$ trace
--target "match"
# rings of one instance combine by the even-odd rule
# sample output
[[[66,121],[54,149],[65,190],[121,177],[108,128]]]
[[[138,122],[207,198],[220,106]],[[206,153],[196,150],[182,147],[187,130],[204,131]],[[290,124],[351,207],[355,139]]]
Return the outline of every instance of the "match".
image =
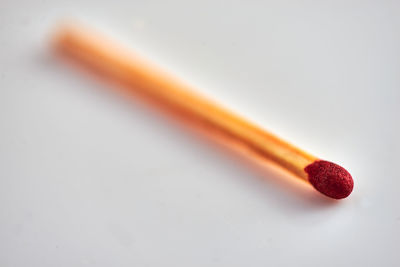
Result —
[[[340,199],[348,197],[353,189],[353,180],[351,175],[342,167],[334,163],[320,159],[290,144],[271,133],[236,115],[212,101],[196,93],[193,88],[139,57],[105,38],[101,37],[90,30],[86,30],[80,27],[64,26],[57,31],[54,43],[57,50],[83,62],[100,71],[128,85],[134,90],[140,90],[195,119],[210,125],[225,134],[238,140],[252,150],[268,160],[277,164],[310,184],[321,193],[333,199]]]

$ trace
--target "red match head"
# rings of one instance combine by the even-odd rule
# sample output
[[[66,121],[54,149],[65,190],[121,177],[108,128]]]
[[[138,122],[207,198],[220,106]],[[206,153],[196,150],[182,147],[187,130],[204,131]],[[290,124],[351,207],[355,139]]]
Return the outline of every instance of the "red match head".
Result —
[[[336,199],[341,199],[347,197],[352,192],[353,188],[353,180],[351,175],[342,167],[336,164],[326,161],[318,160],[308,165],[304,170],[308,175],[309,181],[318,191],[327,196]]]

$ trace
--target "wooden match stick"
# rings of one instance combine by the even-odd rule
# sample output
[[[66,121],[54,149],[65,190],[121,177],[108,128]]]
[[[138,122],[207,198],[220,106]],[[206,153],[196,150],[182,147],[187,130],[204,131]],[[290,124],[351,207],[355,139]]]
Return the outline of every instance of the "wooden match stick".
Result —
[[[240,141],[254,151],[284,168],[304,180],[310,183],[320,192],[329,197],[337,199],[346,198],[353,190],[353,180],[350,174],[339,165],[323,160],[311,155],[225,109],[213,102],[195,93],[191,87],[152,65],[135,55],[130,53],[106,39],[90,31],[77,27],[65,26],[58,31],[55,40],[55,46],[58,50],[84,62],[94,68],[130,86],[164,102],[169,105],[195,118],[216,128],[220,131]]]

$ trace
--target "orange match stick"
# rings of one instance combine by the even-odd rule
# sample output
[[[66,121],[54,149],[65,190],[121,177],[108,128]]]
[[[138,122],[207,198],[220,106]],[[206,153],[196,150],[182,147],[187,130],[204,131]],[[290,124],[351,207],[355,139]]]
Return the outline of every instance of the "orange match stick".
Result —
[[[68,26],[60,29],[55,37],[55,45],[57,49],[86,63],[98,70],[110,76],[167,104],[189,115],[193,118],[201,121],[238,140],[254,151],[284,168],[304,180],[310,183],[321,193],[332,198],[339,199],[347,197],[353,190],[353,180],[350,174],[343,168],[333,163],[323,160],[311,155],[225,109],[213,102],[195,93],[191,87],[161,70],[135,55],[128,52],[110,41],[82,28]]]

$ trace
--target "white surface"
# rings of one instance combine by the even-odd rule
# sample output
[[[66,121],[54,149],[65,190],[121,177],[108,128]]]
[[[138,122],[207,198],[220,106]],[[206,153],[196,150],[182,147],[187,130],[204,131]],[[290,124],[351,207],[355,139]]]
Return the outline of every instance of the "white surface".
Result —
[[[22,1],[0,0],[0,266],[344,266],[399,266],[400,218],[399,136],[400,92],[400,5],[398,1],[135,1]],[[122,41],[200,88],[206,94],[314,154],[338,163],[349,169],[355,179],[355,189],[350,198],[334,204],[308,188],[280,182],[281,177],[272,170],[259,171],[172,123],[137,102],[132,103],[113,93],[107,85],[89,78],[52,57],[46,46],[46,36],[62,17],[74,17]]]

